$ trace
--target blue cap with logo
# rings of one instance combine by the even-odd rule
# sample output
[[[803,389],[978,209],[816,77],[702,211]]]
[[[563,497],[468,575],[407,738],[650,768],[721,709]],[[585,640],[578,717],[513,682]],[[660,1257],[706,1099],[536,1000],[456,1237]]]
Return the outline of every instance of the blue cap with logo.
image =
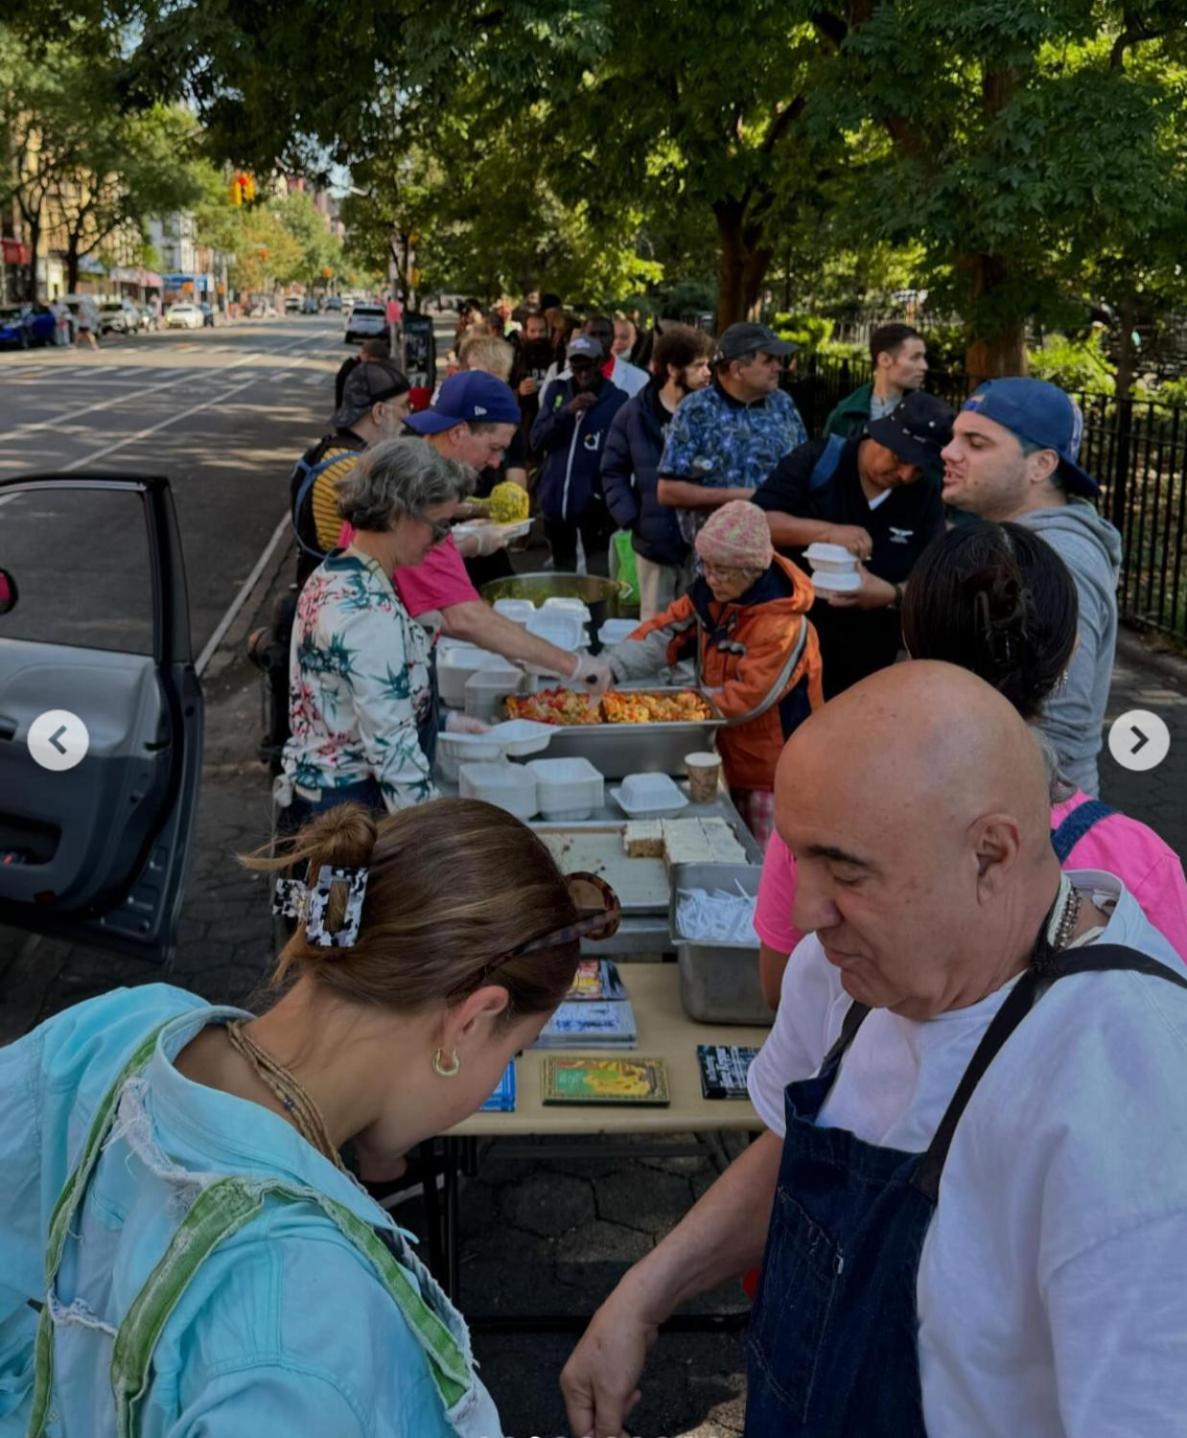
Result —
[[[1093,499],[1099,495],[1099,484],[1078,462],[1083,430],[1083,416],[1078,406],[1061,388],[1047,381],[1020,377],[986,380],[963,405],[963,410],[975,412],[1002,425],[1021,439],[1045,449],[1052,449],[1059,457],[1058,475],[1067,493]]]
[[[518,425],[522,416],[514,393],[506,383],[483,371],[467,370],[450,377],[442,384],[433,405],[429,408],[409,415],[405,421],[406,426],[414,432],[424,435],[444,432],[462,423],[504,423]]]
[[[568,347],[566,354],[568,359],[582,358],[594,363],[601,363],[604,358],[603,348],[599,341],[587,335],[579,334],[573,338]]]

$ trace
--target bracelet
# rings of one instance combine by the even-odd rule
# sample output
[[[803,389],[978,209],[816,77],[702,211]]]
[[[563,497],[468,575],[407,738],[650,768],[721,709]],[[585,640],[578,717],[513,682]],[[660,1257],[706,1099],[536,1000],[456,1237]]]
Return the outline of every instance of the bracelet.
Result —
[[[906,585],[902,582],[893,583],[894,598],[888,603],[887,607],[891,609],[901,609]]]

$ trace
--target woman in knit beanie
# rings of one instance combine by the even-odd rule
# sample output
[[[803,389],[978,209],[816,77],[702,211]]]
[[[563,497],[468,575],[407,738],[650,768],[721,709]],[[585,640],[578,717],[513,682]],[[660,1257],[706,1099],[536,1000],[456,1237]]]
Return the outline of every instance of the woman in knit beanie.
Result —
[[[806,615],[814,597],[810,581],[794,564],[773,552],[766,515],[749,501],[736,500],[716,510],[697,535],[695,547],[701,573],[685,595],[605,655],[617,682],[648,678],[686,658],[695,660],[700,685],[715,701],[728,722],[717,739],[732,798],[759,841],[765,844],[773,828],[773,782],[776,763],[787,737],[822,700],[820,656],[815,632]]]

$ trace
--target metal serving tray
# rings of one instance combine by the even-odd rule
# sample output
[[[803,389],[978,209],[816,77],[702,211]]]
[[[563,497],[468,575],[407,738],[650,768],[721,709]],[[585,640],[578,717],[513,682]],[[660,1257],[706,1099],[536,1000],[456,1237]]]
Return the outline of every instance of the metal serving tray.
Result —
[[[701,1022],[770,1026],[775,1016],[762,995],[758,963],[758,945],[688,940],[680,935],[677,919],[680,889],[733,890],[738,884],[748,896],[756,896],[762,869],[758,866],[723,864],[681,864],[672,867],[669,920],[671,937],[677,954],[682,1004],[690,1017]]]
[[[546,753],[553,758],[582,757],[588,759],[608,779],[618,779],[630,774],[648,772],[683,776],[685,754],[714,750],[717,731],[725,726],[725,720],[713,699],[692,685],[668,686],[639,684],[622,686],[623,691],[634,689],[656,694],[675,694],[693,689],[710,705],[713,717],[703,720],[650,723],[557,726]]]
[[[598,874],[613,888],[620,902],[624,916],[665,913],[669,911],[670,895],[669,876],[662,858],[639,858],[628,856],[623,847],[624,823],[551,823],[536,821],[530,826],[548,845],[563,873],[582,871]]]

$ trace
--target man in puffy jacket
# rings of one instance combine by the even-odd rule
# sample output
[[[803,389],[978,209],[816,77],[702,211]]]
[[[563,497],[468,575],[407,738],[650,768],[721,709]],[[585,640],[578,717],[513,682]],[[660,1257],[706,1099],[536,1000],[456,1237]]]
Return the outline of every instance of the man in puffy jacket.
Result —
[[[601,465],[602,487],[608,511],[619,528],[632,531],[640,594],[640,617],[644,622],[668,607],[687,585],[688,544],[682,536],[675,509],[659,502],[657,493],[658,469],[668,425],[680,401],[689,393],[704,388],[709,382],[710,339],[703,332],[681,324],[669,327],[655,343],[652,360],[653,374],[650,384],[619,410],[611,425]]]
[[[545,388],[532,434],[532,446],[544,456],[537,487],[545,534],[552,551],[554,569],[576,571],[577,541],[580,536],[589,572],[607,574],[609,519],[602,496],[599,469],[610,422],[627,401],[627,394],[605,379],[601,368],[606,354],[600,343],[583,334],[574,339],[567,350],[570,377],[554,381]]]

